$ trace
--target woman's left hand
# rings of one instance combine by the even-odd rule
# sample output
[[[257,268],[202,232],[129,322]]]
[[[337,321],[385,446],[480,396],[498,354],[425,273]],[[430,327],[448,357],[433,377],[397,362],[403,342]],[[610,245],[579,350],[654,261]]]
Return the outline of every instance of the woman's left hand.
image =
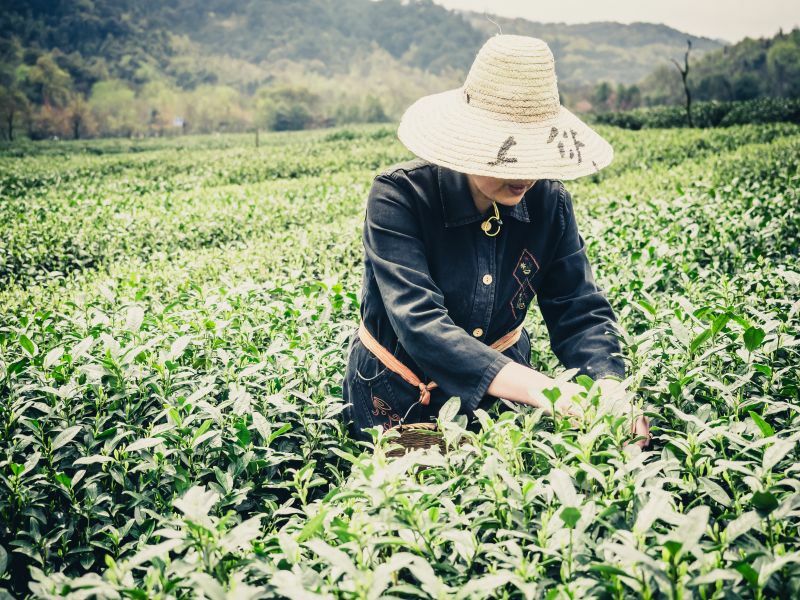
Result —
[[[639,438],[643,436],[643,439],[639,439],[634,442],[629,441],[624,444],[625,447],[633,443],[643,449],[648,446],[652,436],[650,433],[649,420],[646,415],[642,414],[635,419],[632,426],[632,433],[635,437]]]

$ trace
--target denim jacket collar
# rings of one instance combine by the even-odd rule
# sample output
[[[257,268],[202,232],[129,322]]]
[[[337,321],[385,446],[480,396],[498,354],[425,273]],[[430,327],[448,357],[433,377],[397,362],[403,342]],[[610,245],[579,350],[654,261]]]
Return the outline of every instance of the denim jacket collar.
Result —
[[[444,213],[445,227],[453,227],[463,225],[484,219],[486,215],[480,213],[474,203],[469,186],[467,176],[463,173],[436,165],[440,195]],[[513,207],[509,207],[498,204],[498,209],[502,217],[509,216],[526,223],[530,222],[525,196],[521,201]]]

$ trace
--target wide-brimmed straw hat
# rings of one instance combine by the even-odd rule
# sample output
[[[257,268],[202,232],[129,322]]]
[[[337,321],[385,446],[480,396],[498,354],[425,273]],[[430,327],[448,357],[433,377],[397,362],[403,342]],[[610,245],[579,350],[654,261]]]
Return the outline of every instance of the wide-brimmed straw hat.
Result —
[[[459,172],[509,179],[573,179],[596,172],[610,164],[613,158],[613,149],[609,143],[560,103],[553,54],[545,41],[532,37],[502,34],[491,37],[479,51],[462,87],[420,98],[405,111],[398,129],[398,137],[405,146],[418,157]]]

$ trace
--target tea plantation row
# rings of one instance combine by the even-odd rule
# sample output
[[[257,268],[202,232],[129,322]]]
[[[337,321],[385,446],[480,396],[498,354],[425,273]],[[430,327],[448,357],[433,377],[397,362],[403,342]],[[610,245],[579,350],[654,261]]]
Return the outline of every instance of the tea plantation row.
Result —
[[[631,396],[648,408],[654,439],[646,451],[624,446],[626,424],[607,399],[587,391],[585,419],[578,428],[522,405],[499,406],[481,417],[481,432],[466,431],[455,400],[440,417],[453,447],[445,456],[422,452],[388,460],[384,437],[375,452],[356,447],[340,421],[340,388],[348,337],[358,324],[363,208],[373,172],[408,155],[384,127],[266,137],[258,150],[247,137],[191,138],[178,142],[47,144],[4,150],[0,170],[0,588],[37,597],[256,598],[498,597],[503,598],[737,598],[796,597],[800,590],[800,478],[797,465],[800,314],[798,171],[800,125],[774,124],[703,131],[600,129],[617,150],[613,165],[594,176],[568,183],[595,271],[621,321]],[[528,315],[534,365],[548,373],[559,372],[537,309]]]

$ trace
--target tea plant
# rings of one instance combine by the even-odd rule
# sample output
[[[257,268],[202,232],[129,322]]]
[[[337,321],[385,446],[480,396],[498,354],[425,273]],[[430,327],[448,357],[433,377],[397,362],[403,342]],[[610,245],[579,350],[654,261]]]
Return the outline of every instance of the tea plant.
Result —
[[[790,598],[800,593],[798,439],[800,308],[798,173],[800,126],[783,123],[710,130],[600,130],[615,147],[615,163],[596,175],[568,183],[596,276],[618,314],[629,376],[627,397],[646,407],[655,437],[644,451],[627,445],[626,420],[613,400],[585,380],[584,417],[578,424],[518,404],[497,404],[468,428],[455,398],[439,414],[449,448],[444,456],[426,450],[388,459],[392,437],[373,430],[373,448],[354,444],[341,421],[341,384],[348,338],[358,325],[364,201],[374,171],[408,156],[384,126],[264,137],[257,151],[243,135],[156,141],[32,145],[6,150],[0,161],[0,584],[15,596],[133,598],[495,597],[502,598]],[[535,306],[527,319],[534,365],[548,373],[560,371]]]

